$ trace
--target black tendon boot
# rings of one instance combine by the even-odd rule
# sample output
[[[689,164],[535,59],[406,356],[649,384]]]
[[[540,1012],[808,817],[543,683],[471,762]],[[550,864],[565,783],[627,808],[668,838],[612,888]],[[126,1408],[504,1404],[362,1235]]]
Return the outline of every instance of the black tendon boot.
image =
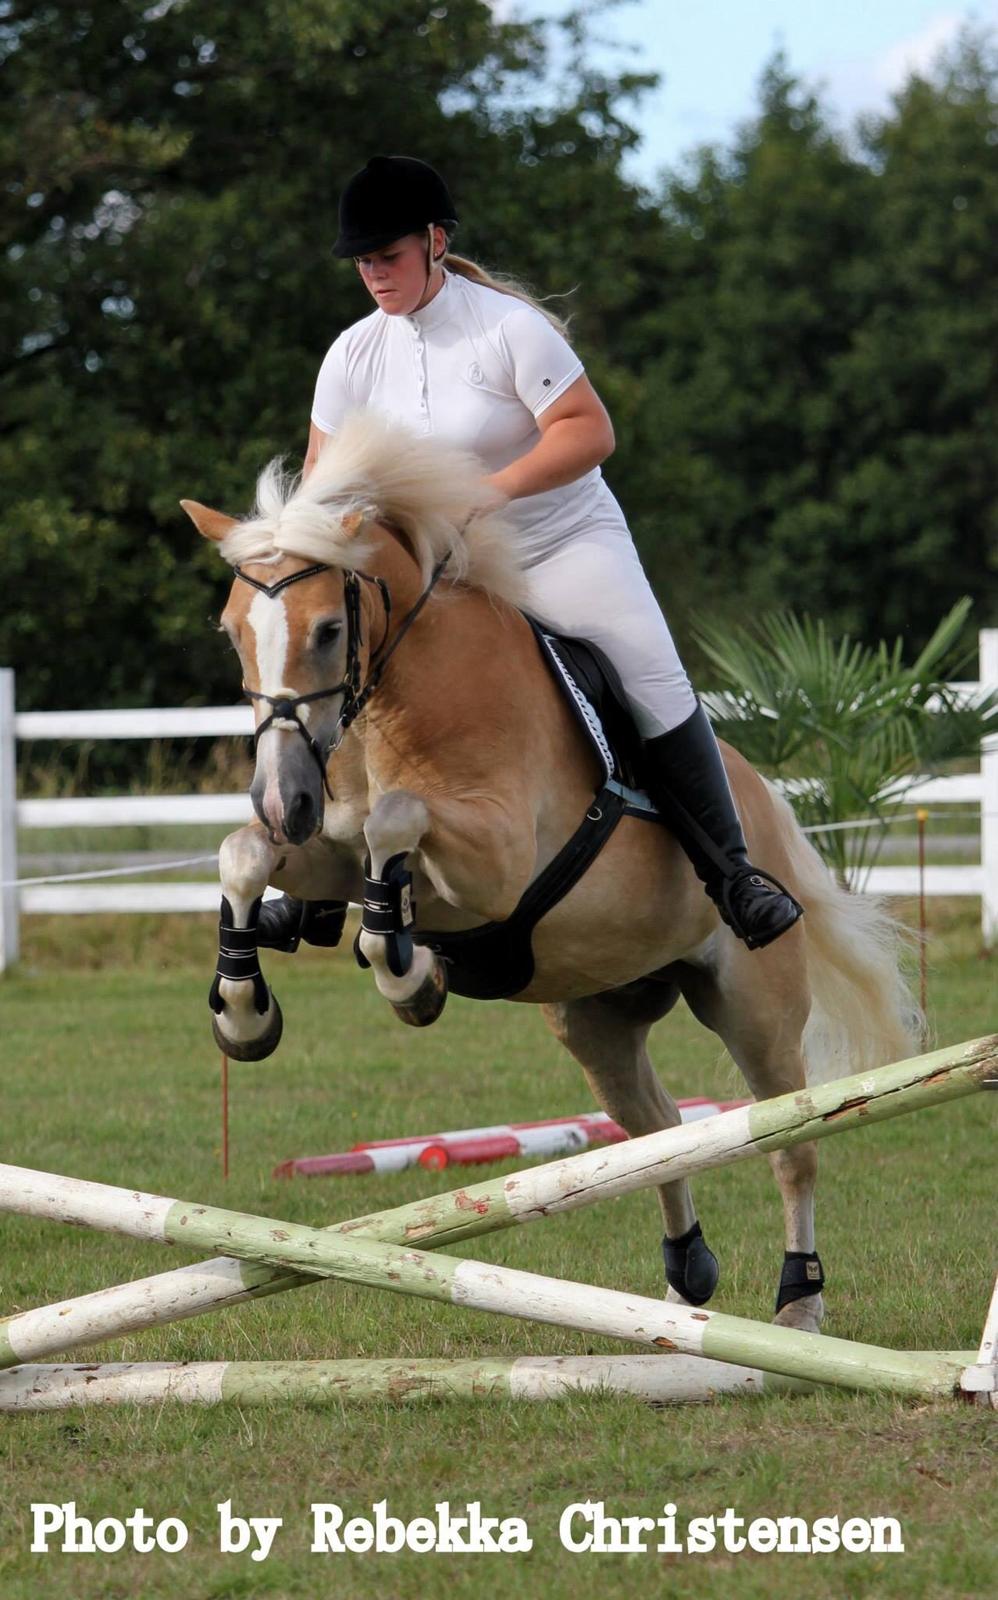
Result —
[[[258,946],[294,954],[302,940],[314,946],[331,948],[339,944],[343,930],[347,907],[345,902],[306,901],[284,894],[278,899],[264,901],[260,908],[257,929]]]
[[[726,923],[752,950],[769,944],[799,920],[804,908],[777,880],[748,862],[746,845],[714,733],[699,701],[695,712],[676,729],[647,741],[644,746],[644,774],[651,794]]]

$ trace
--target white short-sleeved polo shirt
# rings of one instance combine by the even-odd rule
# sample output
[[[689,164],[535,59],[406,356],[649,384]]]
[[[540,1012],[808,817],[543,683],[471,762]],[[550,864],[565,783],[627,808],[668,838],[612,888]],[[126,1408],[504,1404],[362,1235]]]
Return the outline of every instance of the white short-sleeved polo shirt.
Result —
[[[390,316],[379,309],[341,333],[324,358],[316,385],[311,421],[325,433],[334,433],[349,410],[370,406],[416,430],[430,433],[479,455],[485,472],[496,472],[531,449],[540,437],[536,419],[584,373],[583,365],[569,345],[538,310],[516,298],[447,271],[442,288],[428,305],[408,316]],[[619,507],[597,467],[571,484],[513,502],[506,511],[528,562],[539,560],[577,534],[598,527],[628,532]]]

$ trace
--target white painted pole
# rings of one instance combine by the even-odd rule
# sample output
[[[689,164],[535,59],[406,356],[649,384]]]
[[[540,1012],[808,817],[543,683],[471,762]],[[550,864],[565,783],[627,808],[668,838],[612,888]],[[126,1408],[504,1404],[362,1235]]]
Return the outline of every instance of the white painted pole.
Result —
[[[18,893],[13,884],[17,877],[17,810],[16,787],[15,692],[15,675],[12,669],[0,667],[0,973],[16,962],[19,954]]]
[[[666,1302],[455,1257],[389,1245],[356,1232],[349,1235],[29,1169],[0,1165],[0,1209],[195,1249],[226,1249],[236,1257],[464,1307],[644,1344],[663,1352],[700,1356],[809,1381],[934,1398],[958,1393],[964,1362],[943,1352],[905,1353]],[[17,1318],[6,1322],[6,1348],[16,1356]]]
[[[443,1359],[377,1359],[252,1362],[245,1361],[23,1365],[0,1374],[0,1413],[64,1409],[80,1406],[187,1404],[257,1406],[296,1401],[329,1406],[368,1401],[395,1403],[459,1398],[480,1401],[496,1398],[535,1402],[559,1399],[575,1391],[631,1396],[652,1404],[706,1403],[720,1395],[810,1391],[815,1385],[708,1358],[664,1354],[656,1355]]]
[[[655,1185],[814,1138],[829,1136],[974,1091],[995,1071],[998,1035],[753,1106],[743,1107],[703,1121],[605,1147],[336,1225],[333,1231],[434,1249]],[[14,1366],[159,1324],[164,1324],[304,1285],[315,1278],[234,1260],[232,1254],[0,1319],[0,1368]],[[60,1210],[60,1199],[89,1192],[94,1186],[46,1174],[28,1174],[40,1209],[24,1204],[23,1170],[0,1167],[0,1208],[96,1226],[91,1214]],[[137,1208],[148,1223],[148,1206],[163,1205],[153,1197],[97,1186],[127,1212]],[[15,1178],[9,1195],[3,1195],[5,1173]]]
[[[983,878],[982,903],[982,935],[985,948],[998,943],[998,732],[982,745],[981,766],[983,789],[981,807],[981,861]],[[979,635],[979,673],[981,688],[998,687],[998,628],[982,630]]]

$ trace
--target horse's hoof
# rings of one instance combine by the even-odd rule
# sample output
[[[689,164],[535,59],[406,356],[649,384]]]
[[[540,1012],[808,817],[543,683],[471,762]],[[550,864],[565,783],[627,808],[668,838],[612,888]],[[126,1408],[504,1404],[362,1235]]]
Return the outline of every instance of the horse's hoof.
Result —
[[[274,1053],[281,1039],[283,1031],[283,1016],[275,995],[271,992],[271,1015],[264,1032],[255,1038],[242,1040],[231,1038],[221,1029],[219,1016],[212,1016],[212,1032],[215,1043],[221,1052],[233,1060],[245,1062],[261,1061]]]
[[[796,1330],[801,1332],[820,1333],[824,1312],[823,1297],[819,1294],[802,1298],[785,1305],[773,1318],[773,1325]]]
[[[400,1020],[413,1027],[427,1027],[438,1019],[446,1002],[448,990],[446,971],[443,961],[434,960],[430,973],[410,999],[402,1004],[393,1003],[393,1009]]]

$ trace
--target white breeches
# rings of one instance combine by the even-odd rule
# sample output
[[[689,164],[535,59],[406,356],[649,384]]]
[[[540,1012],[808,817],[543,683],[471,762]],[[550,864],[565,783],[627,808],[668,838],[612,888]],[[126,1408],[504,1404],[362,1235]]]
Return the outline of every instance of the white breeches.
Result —
[[[668,732],[688,719],[696,709],[696,698],[665,619],[648,582],[629,534],[624,530],[594,528],[568,542],[526,569],[526,610],[550,631],[587,639],[599,647],[619,672],[638,730],[644,739]]]

